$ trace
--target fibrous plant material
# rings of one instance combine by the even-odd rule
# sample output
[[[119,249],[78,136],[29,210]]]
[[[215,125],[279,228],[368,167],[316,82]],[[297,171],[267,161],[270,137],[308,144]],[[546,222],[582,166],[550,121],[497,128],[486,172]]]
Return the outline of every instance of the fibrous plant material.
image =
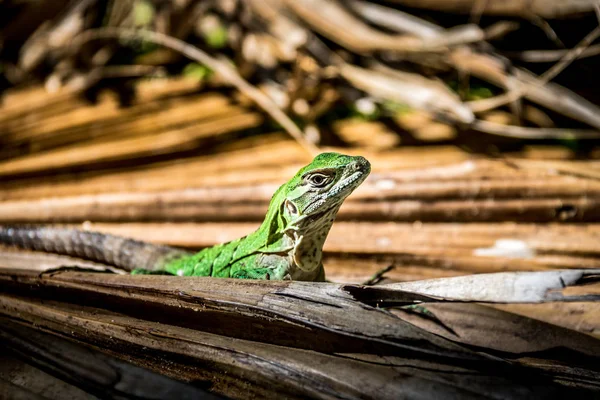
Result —
[[[492,357],[482,354],[481,341],[475,353],[468,340],[459,345],[404,321],[401,313],[397,315],[370,306],[369,302],[383,300],[372,293],[387,293],[384,289],[332,284],[311,284],[296,282],[250,282],[219,279],[181,279],[177,277],[139,277],[67,272],[40,275],[36,272],[4,270],[0,277],[5,294],[1,296],[2,312],[9,320],[18,315],[20,323],[58,332],[75,340],[104,348],[109,347],[136,362],[143,358],[146,366],[172,376],[176,370],[180,380],[211,380],[214,391],[234,396],[241,383],[252,391],[266,395],[282,394],[326,398],[343,393],[352,398],[360,393],[385,398],[416,392],[432,395],[454,393],[463,396],[485,395],[517,398],[551,392],[589,394],[599,390],[593,380],[598,342],[590,338],[546,325],[544,329],[553,332],[553,340],[539,343],[535,334],[518,349],[507,335],[505,344],[498,342],[486,350]],[[578,354],[577,379],[573,375],[575,366],[549,370],[544,363],[562,357],[550,350],[558,344]],[[408,303],[426,300],[427,296],[396,292]],[[175,369],[166,368],[156,361],[167,356]],[[28,297],[10,295],[25,288],[33,289]],[[435,324],[437,328],[445,326],[444,315],[436,311],[440,317]],[[52,302],[38,297],[59,294]],[[240,325],[252,325],[254,329],[238,329]],[[518,377],[527,370],[527,381]],[[554,385],[548,379],[548,373],[553,374]],[[206,367],[197,369],[198,363]]]
[[[51,7],[44,2],[49,20],[24,42],[10,42],[18,60],[7,60],[4,71],[12,83],[18,84],[35,75],[45,79],[47,87],[53,91],[63,86],[88,93],[106,85],[126,95],[126,85],[140,75],[160,75],[177,63],[181,64],[185,55],[195,61],[180,70],[205,82],[212,73],[217,73],[212,81],[234,86],[255,103],[312,154],[316,153],[315,141],[324,141],[322,123],[343,108],[351,112],[359,100],[373,101],[373,111],[387,113],[400,106],[427,113],[463,132],[483,110],[496,109],[508,104],[516,119],[507,124],[506,135],[520,139],[553,139],[570,140],[597,137],[597,133],[572,129],[576,121],[595,129],[600,128],[598,107],[574,91],[549,81],[579,58],[590,54],[599,31],[595,28],[541,76],[530,73],[520,65],[512,65],[488,44],[509,34],[514,37],[520,33],[517,21],[498,21],[485,27],[472,23],[447,27],[428,21],[412,9],[410,15],[400,4],[383,6],[366,1],[274,0],[268,1],[190,2],[181,5],[146,2],[109,2],[108,8],[100,2],[80,1],[66,6],[61,3]],[[594,12],[593,2],[582,2],[574,8],[560,7],[551,2],[513,2],[506,8],[491,6],[488,1],[450,2],[455,12],[468,4],[476,22],[480,14],[515,14],[518,9],[525,25],[535,23],[544,15],[558,16],[578,11]],[[556,132],[536,131],[522,121],[521,97],[573,120],[566,124],[559,118]],[[470,75],[485,82],[485,97],[469,102]],[[474,125],[489,133],[502,135],[501,129]],[[386,73],[371,66],[374,54]],[[122,62],[121,54],[127,54],[135,61],[128,65]],[[382,82],[388,87],[412,88],[408,90],[382,90]],[[44,73],[40,65],[49,64],[51,73]],[[460,96],[452,95],[446,86],[452,86]],[[168,51],[152,47],[151,43],[167,47]],[[10,39],[13,32],[7,28]]]

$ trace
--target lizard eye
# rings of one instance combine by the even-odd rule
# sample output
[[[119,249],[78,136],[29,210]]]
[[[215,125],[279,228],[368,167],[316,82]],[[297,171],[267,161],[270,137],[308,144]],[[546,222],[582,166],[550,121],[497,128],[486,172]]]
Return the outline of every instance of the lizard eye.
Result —
[[[325,185],[328,181],[329,180],[327,176],[323,174],[312,174],[308,179],[311,184],[316,187],[321,187]]]

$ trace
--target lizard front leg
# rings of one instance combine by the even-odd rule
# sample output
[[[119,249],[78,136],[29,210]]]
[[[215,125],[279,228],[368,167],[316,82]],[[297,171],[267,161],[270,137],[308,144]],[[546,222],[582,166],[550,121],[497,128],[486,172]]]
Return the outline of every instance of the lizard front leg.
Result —
[[[272,280],[291,280],[290,267],[290,263],[287,258],[276,255],[263,255],[256,258],[255,266],[247,267],[239,269],[231,275],[232,278],[245,279]]]

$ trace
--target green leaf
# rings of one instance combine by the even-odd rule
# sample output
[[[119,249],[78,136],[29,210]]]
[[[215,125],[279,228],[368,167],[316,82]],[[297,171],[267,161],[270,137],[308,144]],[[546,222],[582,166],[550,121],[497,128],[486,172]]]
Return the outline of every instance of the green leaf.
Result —
[[[187,77],[191,77],[199,80],[200,81],[208,79],[212,76],[214,72],[209,68],[203,65],[196,63],[189,63],[183,68],[182,74]]]
[[[494,95],[491,89],[487,87],[472,87],[467,94],[467,100],[475,100],[484,99],[492,97]]]
[[[395,114],[405,114],[409,113],[413,110],[412,109],[409,105],[402,103],[397,102],[395,101],[387,100],[382,103],[383,108],[388,112]]]
[[[144,27],[150,25],[154,18],[155,14],[155,10],[153,5],[150,1],[146,0],[136,0],[134,7],[134,25],[138,27]]]
[[[224,48],[227,43],[227,32],[226,28],[220,25],[207,32],[206,31],[203,35],[205,42],[211,47],[217,49]]]

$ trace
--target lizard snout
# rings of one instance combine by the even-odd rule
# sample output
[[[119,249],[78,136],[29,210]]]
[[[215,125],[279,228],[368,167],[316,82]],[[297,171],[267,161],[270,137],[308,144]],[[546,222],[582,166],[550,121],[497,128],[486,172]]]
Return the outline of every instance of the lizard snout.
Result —
[[[368,160],[363,157],[359,156],[357,156],[352,164],[352,169],[355,171],[363,171],[367,172],[370,171],[370,164]]]

